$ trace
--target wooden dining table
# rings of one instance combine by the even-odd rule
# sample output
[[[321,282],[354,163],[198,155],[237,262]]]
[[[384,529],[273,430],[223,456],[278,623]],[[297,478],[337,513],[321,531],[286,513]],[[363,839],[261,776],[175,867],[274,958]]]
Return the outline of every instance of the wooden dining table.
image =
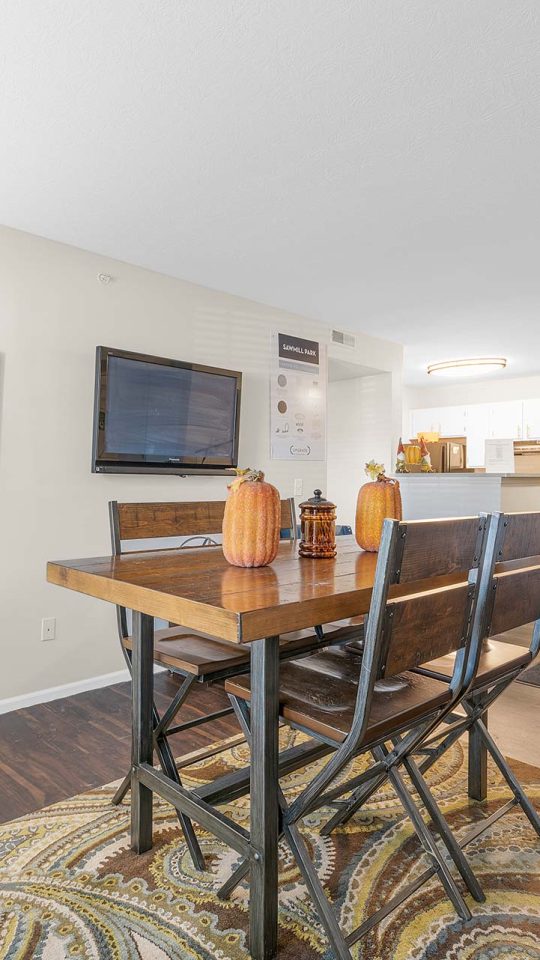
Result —
[[[336,559],[301,559],[295,542],[281,542],[276,560],[268,567],[248,569],[228,565],[220,547],[183,548],[142,551],[118,556],[48,562],[47,579],[52,583],[133,610],[131,844],[138,854],[152,847],[152,797],[153,791],[250,860],[250,951],[254,960],[269,960],[277,955],[278,897],[278,777],[323,755],[330,748],[309,741],[278,755],[279,700],[279,635],[364,615],[368,612],[378,555],[361,551],[352,537],[339,537]],[[153,767],[153,726],[152,721],[154,617],[237,644],[251,645],[251,699],[252,735],[250,767],[224,776],[190,792]],[[250,791],[250,830],[249,834],[218,809],[218,805]],[[469,792],[478,800],[482,788],[478,776],[470,781]],[[486,763],[479,744],[475,744],[474,768]],[[410,585],[392,587],[393,594],[410,592]],[[430,589],[430,581],[423,581],[422,589]]]

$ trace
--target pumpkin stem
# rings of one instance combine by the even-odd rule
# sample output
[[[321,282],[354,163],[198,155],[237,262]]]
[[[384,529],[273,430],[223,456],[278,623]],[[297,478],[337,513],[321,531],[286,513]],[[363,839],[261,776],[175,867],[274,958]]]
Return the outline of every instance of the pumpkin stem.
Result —
[[[228,489],[232,491],[238,488],[243,483],[247,481],[252,482],[264,482],[264,472],[256,470],[251,468],[235,468],[235,472],[237,475],[236,479],[231,482],[228,486]]]

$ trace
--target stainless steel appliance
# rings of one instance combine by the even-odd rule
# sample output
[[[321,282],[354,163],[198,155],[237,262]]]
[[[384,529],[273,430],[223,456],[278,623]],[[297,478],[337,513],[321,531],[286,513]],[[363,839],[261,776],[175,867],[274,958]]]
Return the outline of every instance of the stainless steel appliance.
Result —
[[[432,467],[437,472],[443,473],[464,471],[467,469],[466,458],[466,442],[459,440],[441,440],[437,442],[426,443],[431,456]]]

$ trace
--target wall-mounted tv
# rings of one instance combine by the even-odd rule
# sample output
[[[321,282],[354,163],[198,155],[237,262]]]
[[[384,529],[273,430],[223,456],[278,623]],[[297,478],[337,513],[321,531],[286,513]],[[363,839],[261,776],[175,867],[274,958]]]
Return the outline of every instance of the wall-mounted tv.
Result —
[[[92,471],[102,473],[226,474],[238,465],[238,444],[241,384],[242,374],[238,372],[99,346],[96,352],[96,371]]]

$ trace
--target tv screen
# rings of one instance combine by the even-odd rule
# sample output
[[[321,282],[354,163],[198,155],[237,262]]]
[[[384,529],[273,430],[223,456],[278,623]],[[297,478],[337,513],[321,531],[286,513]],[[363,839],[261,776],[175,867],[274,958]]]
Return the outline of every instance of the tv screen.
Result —
[[[108,348],[101,346],[97,348],[93,472],[113,472],[224,473],[237,466],[241,373]]]

